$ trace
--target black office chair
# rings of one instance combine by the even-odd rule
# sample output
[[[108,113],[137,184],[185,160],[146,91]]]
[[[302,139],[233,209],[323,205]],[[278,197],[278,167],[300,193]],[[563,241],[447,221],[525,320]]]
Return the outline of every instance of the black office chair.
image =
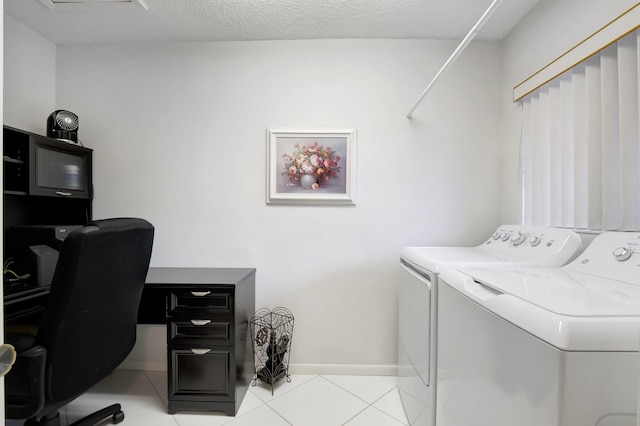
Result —
[[[75,399],[112,372],[130,352],[136,340],[136,325],[138,308],[151,257],[154,229],[150,223],[142,219],[118,218],[90,222],[82,228],[69,234],[62,244],[46,308],[36,335],[20,334],[7,336],[5,340],[15,346],[18,356],[12,370],[5,376],[6,416],[11,419],[28,419],[24,425],[60,426],[58,409]],[[120,404],[115,404],[74,423],[74,425],[93,425],[111,417],[115,424],[125,419]]]

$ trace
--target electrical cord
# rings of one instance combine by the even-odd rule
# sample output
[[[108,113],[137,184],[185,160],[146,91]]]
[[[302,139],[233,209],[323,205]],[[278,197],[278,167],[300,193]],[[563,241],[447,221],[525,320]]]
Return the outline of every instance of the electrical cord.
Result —
[[[3,268],[3,274],[5,277],[8,275],[12,276],[14,278],[7,278],[7,281],[11,282],[18,281],[26,279],[30,277],[30,273],[20,275],[18,274],[14,271],[8,268],[14,263],[13,258],[9,258],[4,261]]]

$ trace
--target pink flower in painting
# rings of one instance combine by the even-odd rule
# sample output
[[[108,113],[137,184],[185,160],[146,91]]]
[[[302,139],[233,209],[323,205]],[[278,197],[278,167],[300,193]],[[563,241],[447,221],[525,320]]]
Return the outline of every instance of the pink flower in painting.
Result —
[[[319,189],[319,185],[317,182],[312,184],[312,188],[314,191]]]
[[[297,169],[294,165],[290,166],[288,170],[290,175],[296,175],[297,171]]]
[[[316,154],[314,154],[309,157],[309,159],[310,161],[313,166],[316,167],[320,164],[319,156]]]
[[[315,169],[311,162],[309,160],[305,160],[301,165],[300,170],[304,173],[310,174],[314,172]]]

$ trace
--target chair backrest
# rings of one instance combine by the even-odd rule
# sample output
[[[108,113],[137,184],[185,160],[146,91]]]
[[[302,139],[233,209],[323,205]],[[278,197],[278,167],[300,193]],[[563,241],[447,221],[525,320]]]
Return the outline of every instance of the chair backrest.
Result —
[[[95,221],[68,235],[61,246],[58,261],[52,282],[50,294],[37,337],[37,343],[47,348],[45,391],[48,403],[62,402],[75,398],[112,372],[127,356],[135,343],[137,314],[141,296],[149,265],[153,243],[154,227],[144,219],[118,218]]]

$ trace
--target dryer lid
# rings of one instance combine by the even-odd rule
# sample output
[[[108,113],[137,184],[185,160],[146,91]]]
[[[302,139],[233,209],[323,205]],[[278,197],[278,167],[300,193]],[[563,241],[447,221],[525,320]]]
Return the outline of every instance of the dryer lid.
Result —
[[[473,267],[485,265],[489,263],[493,264],[498,263],[502,264],[505,262],[515,262],[517,258],[499,254],[487,252],[474,247],[407,247],[401,250],[401,258],[421,268],[435,273],[439,272],[443,265],[451,266],[462,265],[469,267]]]

